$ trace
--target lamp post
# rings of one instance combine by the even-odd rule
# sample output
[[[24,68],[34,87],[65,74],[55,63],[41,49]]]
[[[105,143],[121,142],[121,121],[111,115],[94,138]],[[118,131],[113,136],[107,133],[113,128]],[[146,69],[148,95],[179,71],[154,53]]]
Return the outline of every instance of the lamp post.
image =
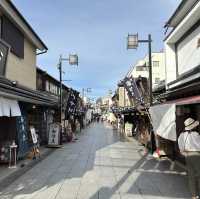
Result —
[[[127,41],[127,49],[136,49],[138,48],[138,44],[141,43],[148,43],[148,47],[149,61],[149,85],[150,89],[149,87],[150,97],[150,106],[151,106],[153,102],[152,91],[152,54],[151,49],[152,49],[151,45],[152,41],[151,34],[148,35],[148,39],[146,40],[139,40],[138,38],[138,34],[128,34]]]
[[[74,54],[70,54],[68,58],[63,58],[61,54],[60,56],[58,65],[60,80],[60,96],[59,100],[60,108],[60,123],[62,126],[62,106],[63,108],[62,103],[63,103],[62,96],[62,81],[63,83],[62,76],[62,72],[63,74],[62,67],[62,62],[64,61],[68,61],[70,65],[78,65],[78,55]],[[62,127],[61,129],[61,145],[62,143]]]

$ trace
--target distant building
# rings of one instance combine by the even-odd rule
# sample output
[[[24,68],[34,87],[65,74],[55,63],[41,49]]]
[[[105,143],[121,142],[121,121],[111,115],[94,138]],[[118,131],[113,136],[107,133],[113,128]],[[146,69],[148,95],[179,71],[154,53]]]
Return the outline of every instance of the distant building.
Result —
[[[153,52],[152,55],[152,87],[154,88],[159,85],[159,83],[165,80],[165,56],[164,52]],[[138,78],[139,76],[149,78],[149,67],[148,69],[149,63],[149,57],[147,56],[143,59],[139,60],[133,68],[129,71],[128,76],[133,76],[134,78]]]
[[[97,105],[101,110],[101,112],[107,111],[110,110],[111,107],[113,102],[112,100],[112,96],[110,95],[106,96],[105,96],[98,99],[96,103]]]
[[[153,52],[152,55],[152,85],[153,89],[157,89],[160,85],[163,85],[163,81],[165,81],[165,56],[164,52]],[[140,60],[131,68],[127,74],[127,77],[134,77],[135,79],[142,78],[143,78],[142,82],[146,84],[144,79],[148,80],[149,76],[149,72],[148,65],[149,65],[148,60],[148,56],[144,57],[146,58]],[[127,94],[127,92],[123,85],[124,84],[119,83],[118,86],[117,93],[118,91],[118,106],[121,107],[128,107],[133,106],[134,102],[132,102]]]

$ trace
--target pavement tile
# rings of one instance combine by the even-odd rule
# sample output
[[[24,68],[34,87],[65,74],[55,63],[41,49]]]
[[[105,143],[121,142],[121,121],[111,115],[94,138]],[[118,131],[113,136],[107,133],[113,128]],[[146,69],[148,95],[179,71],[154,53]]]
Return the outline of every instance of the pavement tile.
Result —
[[[173,167],[173,171],[170,161],[158,161],[149,156],[143,158],[141,152],[143,149],[134,139],[130,142],[126,141],[121,141],[119,136],[112,129],[108,124],[92,124],[79,135],[79,141],[73,143],[69,143],[57,150],[42,161],[11,184],[0,193],[0,199],[162,199],[185,199],[189,198],[189,192],[187,184],[187,176]]]

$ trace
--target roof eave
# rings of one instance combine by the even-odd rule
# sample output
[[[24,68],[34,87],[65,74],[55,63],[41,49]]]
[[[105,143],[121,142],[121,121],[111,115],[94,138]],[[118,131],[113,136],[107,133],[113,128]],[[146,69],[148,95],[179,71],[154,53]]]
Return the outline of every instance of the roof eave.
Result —
[[[175,16],[177,15],[180,10],[185,4],[187,1],[188,0],[182,0],[178,7],[177,8],[167,22],[165,23],[164,28],[170,27],[174,27],[170,25]]]
[[[16,13],[25,25],[26,25],[33,35],[37,40],[40,45],[36,46],[37,49],[41,51],[48,50],[48,47],[46,45],[37,34],[33,29],[29,23],[27,21],[16,7],[12,2],[13,1],[8,0],[10,1],[7,1],[7,2]]]

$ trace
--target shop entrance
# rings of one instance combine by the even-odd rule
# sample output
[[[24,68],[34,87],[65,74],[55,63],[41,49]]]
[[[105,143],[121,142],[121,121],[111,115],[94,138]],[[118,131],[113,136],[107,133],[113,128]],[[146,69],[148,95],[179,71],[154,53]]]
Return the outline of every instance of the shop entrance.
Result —
[[[177,140],[181,133],[185,131],[184,122],[186,119],[190,117],[196,120],[200,121],[200,104],[186,104],[184,105],[178,105],[176,108],[176,124]],[[184,163],[185,163],[184,157],[179,153],[178,142],[176,142],[175,147],[175,155],[178,160]],[[198,132],[200,132],[200,126],[198,126],[197,129]]]
[[[17,143],[17,139],[16,124],[16,117],[0,117],[0,162],[1,162],[5,163],[9,161],[9,148],[10,146],[13,142]]]

